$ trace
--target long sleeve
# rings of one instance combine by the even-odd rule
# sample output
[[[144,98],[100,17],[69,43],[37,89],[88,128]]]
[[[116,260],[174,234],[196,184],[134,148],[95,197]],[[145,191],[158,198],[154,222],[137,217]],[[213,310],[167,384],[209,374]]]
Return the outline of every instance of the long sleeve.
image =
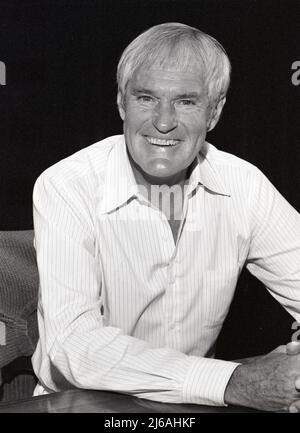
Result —
[[[296,320],[300,321],[300,215],[282,196],[262,173],[257,174],[252,180],[252,185],[249,196],[250,209],[249,212],[251,219],[252,235],[249,252],[247,260],[247,269],[267,286],[270,292],[287,310]]]
[[[74,387],[122,392],[149,399],[166,402],[223,405],[225,388],[232,373],[238,364],[195,356],[189,356],[171,348],[154,346],[141,339],[125,334],[122,329],[105,322],[102,311],[104,305],[102,295],[102,271],[98,253],[99,241],[96,237],[95,220],[87,203],[88,193],[84,194],[80,189],[65,181],[52,178],[46,173],[37,180],[34,190],[34,217],[35,241],[40,281],[39,320],[40,340],[32,362],[42,385],[49,391],[57,391]]]

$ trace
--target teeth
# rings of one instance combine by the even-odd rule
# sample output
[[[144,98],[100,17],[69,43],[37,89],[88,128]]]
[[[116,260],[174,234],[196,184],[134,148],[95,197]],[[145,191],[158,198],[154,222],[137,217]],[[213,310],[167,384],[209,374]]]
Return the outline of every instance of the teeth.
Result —
[[[147,139],[151,144],[163,146],[172,146],[176,145],[179,141],[179,140],[170,139],[168,140],[164,139],[160,139],[152,137],[147,137]]]

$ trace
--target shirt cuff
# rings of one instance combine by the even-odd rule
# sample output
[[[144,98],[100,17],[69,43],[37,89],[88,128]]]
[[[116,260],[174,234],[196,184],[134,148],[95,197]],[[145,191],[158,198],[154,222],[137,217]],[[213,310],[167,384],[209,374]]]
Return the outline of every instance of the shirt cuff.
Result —
[[[241,364],[235,362],[218,360],[207,358],[197,358],[190,367],[183,385],[183,399],[184,403],[215,406],[227,406],[224,401],[224,396],[227,384],[233,372]]]

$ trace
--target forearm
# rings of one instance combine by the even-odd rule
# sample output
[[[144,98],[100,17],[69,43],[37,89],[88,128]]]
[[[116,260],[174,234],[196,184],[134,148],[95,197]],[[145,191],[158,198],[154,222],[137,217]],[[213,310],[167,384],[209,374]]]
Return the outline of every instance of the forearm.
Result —
[[[227,385],[224,397],[225,404],[241,406],[253,407],[253,399],[252,392],[254,387],[253,384],[251,386],[251,381],[249,377],[249,369],[244,366],[252,362],[252,358],[249,358],[240,360],[241,364],[236,368],[231,377]]]
[[[77,330],[69,328],[69,333],[65,332],[64,338],[60,338],[60,343],[53,346],[51,353],[47,355],[43,343],[43,353],[36,358],[35,369],[44,384],[45,378],[49,380],[46,384],[50,390],[58,391],[67,386],[89,389],[108,390],[124,393],[161,402],[224,405],[224,392],[228,381],[236,364],[229,362],[189,356],[169,348],[152,348],[147,342],[122,334],[119,329],[111,327],[91,327],[84,329],[84,322],[79,320]],[[55,370],[60,375],[51,375]]]

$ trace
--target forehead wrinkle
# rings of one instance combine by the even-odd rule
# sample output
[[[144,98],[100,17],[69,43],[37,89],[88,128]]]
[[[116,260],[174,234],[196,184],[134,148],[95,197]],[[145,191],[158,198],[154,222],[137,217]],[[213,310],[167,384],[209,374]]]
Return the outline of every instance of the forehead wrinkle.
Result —
[[[185,98],[189,97],[198,98],[203,95],[205,88],[203,80],[195,74],[187,72],[185,77],[183,71],[181,76],[181,71],[173,71],[161,69],[156,69],[152,68],[147,71],[143,68],[134,74],[130,83],[131,94],[144,93],[156,96],[160,95],[167,95],[173,98]]]

